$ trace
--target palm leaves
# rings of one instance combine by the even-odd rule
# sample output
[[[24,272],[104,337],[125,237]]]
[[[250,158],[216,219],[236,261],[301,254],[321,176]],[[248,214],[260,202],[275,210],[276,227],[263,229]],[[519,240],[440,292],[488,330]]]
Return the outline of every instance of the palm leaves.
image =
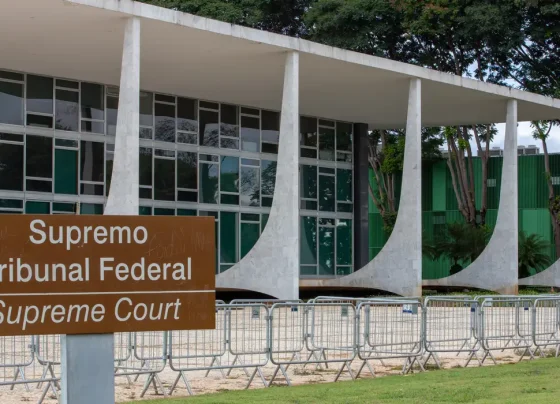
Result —
[[[528,235],[522,231],[519,234],[518,266],[519,278],[527,277],[531,275],[528,269],[533,268],[538,271],[546,268],[552,264],[552,261],[547,252],[550,244],[537,234],[532,234]]]

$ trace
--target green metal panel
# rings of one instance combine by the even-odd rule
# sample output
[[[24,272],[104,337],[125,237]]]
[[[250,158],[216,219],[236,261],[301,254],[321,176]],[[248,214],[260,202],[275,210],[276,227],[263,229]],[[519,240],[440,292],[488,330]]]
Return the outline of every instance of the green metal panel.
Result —
[[[446,211],[446,199],[447,195],[446,191],[447,177],[447,171],[448,169],[445,161],[439,161],[431,166],[432,180],[432,187],[431,191],[432,197],[432,209],[435,211]],[[430,188],[423,183],[422,188],[423,193],[430,193]],[[423,206],[423,210],[430,210],[428,206]]]

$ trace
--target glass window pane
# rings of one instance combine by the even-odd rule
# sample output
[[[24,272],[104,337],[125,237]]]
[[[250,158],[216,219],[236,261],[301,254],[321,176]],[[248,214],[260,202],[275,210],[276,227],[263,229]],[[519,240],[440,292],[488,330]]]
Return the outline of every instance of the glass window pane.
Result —
[[[221,126],[220,128],[221,132],[221,136],[237,137],[239,136],[238,115],[238,107],[233,105],[221,104]]]
[[[23,145],[7,144],[0,143],[0,189],[6,190],[23,191]]]
[[[155,140],[163,141],[168,142],[175,142],[175,105],[155,103]]]
[[[0,78],[3,78],[9,80],[19,81],[23,81],[24,79],[24,74],[15,72],[0,70]]]
[[[157,216],[175,216],[175,211],[174,209],[166,208],[156,208],[158,207],[154,208],[154,215]]]
[[[266,160],[262,160],[261,163],[261,191],[263,196],[274,196],[275,178],[276,174],[277,162],[273,161]]]
[[[26,135],[26,176],[29,177],[52,178],[52,155],[53,139],[41,136],[36,136]]]
[[[55,149],[55,174],[54,183],[55,193],[60,194],[71,194],[76,195],[78,192],[77,186],[78,180],[77,176],[78,170],[77,171],[78,161],[78,152],[74,150],[59,149]]]
[[[81,82],[81,108],[82,118],[100,120],[104,120],[104,89],[103,85]]]
[[[197,202],[198,200],[198,195],[197,191],[188,191],[178,190],[177,193],[177,199],[178,201],[187,202]]]
[[[317,166],[301,165],[301,198],[308,198],[317,199]]]
[[[52,128],[53,124],[53,118],[50,116],[46,116],[30,114],[28,113],[26,118],[27,120],[27,126],[33,126],[47,128]]]
[[[197,189],[197,162],[198,158],[196,152],[185,152],[179,151],[177,155],[177,186],[180,188]]]
[[[247,167],[243,166],[241,169],[241,206],[260,206],[260,193],[259,168],[251,167]]]
[[[253,247],[256,243],[260,235],[260,231],[259,227],[260,227],[258,223],[241,223],[241,258],[245,257],[247,254]]]
[[[105,158],[105,171],[106,175],[105,188],[105,193],[107,197],[109,194],[113,169],[114,153],[107,152]]]
[[[80,183],[80,194],[83,195],[88,195],[103,196],[104,194],[104,185],[102,184],[86,184],[82,183],[81,185]]]
[[[80,206],[80,214],[101,215],[103,214],[103,205],[101,204],[97,204],[81,203]]]
[[[260,152],[260,118],[243,116],[241,118],[241,149],[246,151],[255,152]]]
[[[300,228],[300,263],[302,264],[317,265],[317,227],[316,218],[312,217],[307,217],[301,217]]]
[[[0,123],[19,125],[23,125],[23,84],[0,81]]]
[[[352,170],[346,169],[337,169],[337,201],[345,201],[350,202],[353,200],[352,195]]]
[[[265,228],[269,218],[269,214],[262,214],[261,217],[261,232],[264,231]]]
[[[53,212],[74,213],[76,212],[76,204],[74,203],[61,203],[53,202],[53,206],[52,210]]]
[[[220,177],[220,190],[226,192],[239,192],[239,157],[221,156]]]
[[[25,205],[25,213],[28,214],[49,214],[51,213],[50,208],[50,204],[49,202],[27,201]]]
[[[140,125],[152,127],[153,125],[153,94],[148,92],[140,92]]]
[[[79,82],[67,80],[59,79],[56,80],[56,85],[57,87],[61,87],[79,90]]]
[[[75,91],[70,91],[58,89],[56,91],[56,101],[55,106],[56,110],[55,121],[55,128],[59,130],[72,131],[78,131],[79,125],[78,121],[79,117],[78,103],[79,101],[79,93]]]
[[[155,158],[154,161],[154,200],[175,201],[175,161]]]
[[[279,140],[279,135],[280,115],[278,112],[268,111],[262,110],[262,142],[274,143],[277,144]]]
[[[91,181],[104,183],[104,144],[99,142],[81,141],[80,160],[80,179],[84,181]]]
[[[336,229],[329,227],[323,227],[319,226],[319,275],[334,275],[335,271],[334,256],[334,246],[335,248],[334,231]]]
[[[199,144],[204,146],[217,147],[219,146],[219,116],[218,112],[203,110],[200,111],[199,134]]]
[[[222,204],[235,205],[239,205],[239,195],[225,194],[221,194],[220,197],[220,203]]]
[[[177,209],[177,216],[197,216],[197,211],[194,209]]]
[[[139,215],[147,216],[151,216],[152,214],[152,209],[151,207],[143,206],[139,206]]]
[[[26,97],[27,107],[27,112],[34,112],[52,114],[53,112],[53,79],[48,77],[29,75],[27,77]]]
[[[152,157],[153,149],[150,148],[140,147],[139,154],[140,154],[139,159],[140,176],[139,181],[139,185],[152,186]]]
[[[177,97],[177,129],[185,131],[195,132],[198,130],[197,113],[197,100],[185,98]]]
[[[319,175],[319,210],[324,211],[335,212],[335,189],[334,191],[335,183],[335,178],[331,176],[327,176]]]
[[[334,154],[335,144],[335,133],[334,129],[324,128],[323,127],[319,129],[319,159],[324,160],[334,160],[335,152]]]
[[[352,220],[348,219],[338,219],[337,222],[336,234],[337,248],[337,265],[352,265]]]
[[[308,117],[300,117],[300,144],[306,146],[313,147],[317,147],[317,119]]]
[[[200,108],[214,109],[216,110],[219,108],[218,103],[206,101],[200,101],[199,104],[200,104]]]
[[[336,129],[336,149],[340,151],[345,151],[352,152],[352,124],[348,123],[341,122],[337,122]]]
[[[107,109],[106,130],[106,134],[111,136],[115,136],[116,132],[117,119],[118,105],[118,97],[107,97]]]
[[[207,203],[218,204],[218,191],[219,171],[218,164],[212,164],[201,163],[199,166],[199,203]]]
[[[220,263],[237,263],[237,254],[238,214],[234,212],[220,212]]]

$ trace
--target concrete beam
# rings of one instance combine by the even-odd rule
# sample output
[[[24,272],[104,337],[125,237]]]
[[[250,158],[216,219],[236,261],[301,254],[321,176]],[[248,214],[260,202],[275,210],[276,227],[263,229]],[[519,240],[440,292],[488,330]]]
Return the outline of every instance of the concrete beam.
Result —
[[[243,259],[231,268],[217,276],[216,288],[229,288],[256,291],[281,299],[297,299],[299,295],[299,103],[299,54],[295,52],[288,52],[286,57],[283,90],[278,159],[274,195],[270,215],[266,226],[255,245]]]
[[[129,18],[126,22],[123,47],[121,76],[115,147],[115,156],[110,190],[105,210],[105,215],[138,215],[139,151],[139,102],[140,80],[140,21],[136,18]],[[61,404],[83,404],[114,403],[115,398],[114,377],[114,334],[103,334],[101,335],[63,335],[61,339],[62,391]]]
[[[518,288],[518,174],[517,163],[518,159],[517,150],[517,100],[508,100],[506,114],[506,128],[504,144],[504,151],[499,209],[496,224],[491,238],[485,249],[475,261],[458,273],[445,278],[423,281],[424,286],[446,286],[471,287],[490,290],[505,294],[517,294]]]
[[[421,296],[422,257],[421,252],[422,235],[421,216],[421,88],[421,80],[413,78],[410,82],[409,87],[405,150],[401,196],[397,218],[393,231],[386,244],[376,257],[364,267],[348,276],[322,282],[323,286],[340,287],[373,288],[387,291],[405,296]]]

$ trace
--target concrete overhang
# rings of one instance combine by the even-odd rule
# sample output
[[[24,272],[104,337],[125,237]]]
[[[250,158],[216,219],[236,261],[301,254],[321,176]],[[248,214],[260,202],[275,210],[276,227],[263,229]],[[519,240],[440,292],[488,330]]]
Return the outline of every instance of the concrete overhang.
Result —
[[[146,90],[278,110],[281,104],[285,51],[294,50],[300,51],[300,110],[301,114],[369,124],[373,128],[400,128],[405,126],[409,77],[422,78],[422,124],[426,126],[504,122],[506,99],[518,99],[519,121],[560,118],[560,100],[498,86],[389,60],[348,51],[303,40],[234,25],[127,0],[5,0],[0,2],[0,68],[115,85],[119,84],[124,18],[137,15],[142,21],[141,48],[141,87]]]

